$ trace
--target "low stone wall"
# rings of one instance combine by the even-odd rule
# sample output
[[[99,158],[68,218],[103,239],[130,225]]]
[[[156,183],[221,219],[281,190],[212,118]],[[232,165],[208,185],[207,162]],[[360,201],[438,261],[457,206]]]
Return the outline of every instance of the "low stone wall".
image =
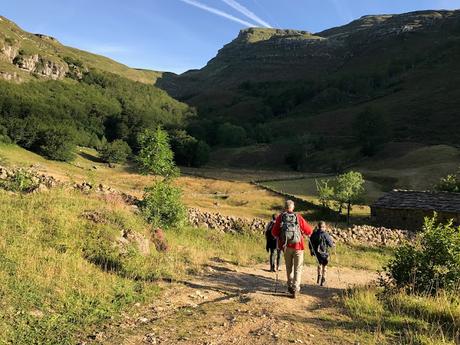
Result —
[[[241,233],[249,231],[256,233],[263,233],[267,222],[259,218],[249,219],[232,216],[226,216],[219,213],[209,212],[199,210],[199,209],[192,208],[188,210],[188,220],[191,225],[197,227],[202,227],[230,233]]]
[[[361,225],[348,228],[329,228],[328,231],[333,239],[337,242],[375,247],[382,246],[397,246],[413,238],[414,233],[406,230],[399,230],[380,227],[375,227],[367,225]],[[207,228],[229,233],[241,233],[249,231],[255,233],[263,233],[268,222],[259,218],[249,219],[231,216],[226,216],[216,212],[214,213],[198,210],[200,209],[189,209],[188,216],[189,223],[193,226]]]

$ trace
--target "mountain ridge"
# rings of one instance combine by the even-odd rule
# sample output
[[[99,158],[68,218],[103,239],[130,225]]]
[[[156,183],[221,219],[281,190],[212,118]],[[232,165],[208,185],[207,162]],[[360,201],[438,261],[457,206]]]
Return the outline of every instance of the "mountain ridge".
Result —
[[[356,145],[349,141],[353,138],[353,122],[358,114],[368,109],[381,115],[389,125],[391,134],[389,140],[408,141],[431,144],[460,144],[460,134],[454,129],[460,127],[460,118],[456,115],[460,102],[460,50],[460,10],[447,11],[427,10],[394,15],[367,15],[342,26],[315,33],[295,30],[246,29],[240,32],[237,38],[223,47],[205,67],[178,75],[166,73],[155,83],[174,97],[198,109],[201,118],[196,124],[196,133],[203,132],[203,128],[213,128],[220,123],[227,122],[244,128],[248,137],[247,144],[268,143],[272,146],[286,141],[286,126],[291,128],[290,137],[314,136],[332,138],[337,146]],[[209,130],[206,137],[213,137]],[[338,137],[347,138],[337,142]],[[268,133],[261,136],[260,130]]]

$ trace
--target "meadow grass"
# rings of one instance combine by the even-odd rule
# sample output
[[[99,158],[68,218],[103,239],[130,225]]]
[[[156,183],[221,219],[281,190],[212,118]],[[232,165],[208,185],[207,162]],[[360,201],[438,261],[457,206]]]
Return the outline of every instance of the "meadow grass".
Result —
[[[450,293],[443,292],[436,296],[418,295],[412,295],[401,292],[388,291],[374,286],[354,288],[343,295],[342,302],[344,309],[351,317],[353,321],[353,327],[366,339],[368,344],[422,344],[426,345],[443,344],[458,344],[460,340],[460,301],[458,291]]]
[[[156,282],[160,279],[182,279],[191,273],[197,273],[213,256],[240,265],[258,263],[264,259],[264,246],[260,244],[260,238],[253,235],[234,235],[187,227],[167,230],[166,237],[171,249],[165,253],[158,253],[152,245],[148,254],[142,254],[135,244],[120,246],[119,239],[123,230],[137,233],[150,238],[151,228],[140,215],[135,214],[130,208],[119,201],[62,189],[54,189],[48,192],[25,195],[0,192],[0,309],[0,344],[30,344],[31,339],[38,344],[74,344],[80,332],[88,332],[109,319],[117,318],[121,312],[136,303],[154,299],[160,290]],[[85,212],[97,213],[101,221],[88,220],[83,216]]]

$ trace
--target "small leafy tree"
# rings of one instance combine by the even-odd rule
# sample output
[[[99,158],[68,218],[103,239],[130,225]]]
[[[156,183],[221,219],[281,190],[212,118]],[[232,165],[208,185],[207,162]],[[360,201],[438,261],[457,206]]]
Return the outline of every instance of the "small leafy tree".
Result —
[[[334,187],[330,184],[328,180],[324,179],[325,180],[315,180],[317,192],[318,194],[319,200],[324,209],[330,209],[332,205],[332,203],[334,199]]]
[[[170,180],[164,180],[160,181],[157,181],[153,186],[146,189],[145,192],[143,201],[141,203],[141,207],[147,220],[156,226],[175,227],[182,225],[185,221],[186,211],[185,207],[181,201],[182,193],[181,189],[172,185]]]
[[[438,184],[436,184],[434,188],[438,191],[442,191],[460,193],[460,168],[456,174],[450,174],[440,180]]]
[[[100,151],[100,157],[104,162],[109,163],[126,163],[127,159],[131,153],[131,149],[125,141],[118,139],[110,143],[105,144]]]
[[[364,179],[361,173],[352,171],[342,174],[331,180],[324,180],[316,181],[316,186],[319,199],[323,207],[328,208],[336,207],[338,216],[339,216],[344,208],[347,208],[347,222],[350,223],[350,215],[353,204],[361,201],[364,191]]]
[[[148,174],[150,173],[162,176],[166,178],[172,178],[178,176],[179,172],[174,162],[174,155],[170,146],[168,133],[158,126],[156,130],[146,129],[140,134],[138,139],[140,146],[140,150],[138,156],[138,161],[140,165],[141,173]]]
[[[334,200],[338,208],[340,214],[343,207],[347,207],[347,223],[350,224],[350,214],[353,204],[354,204],[362,200],[362,198],[364,191],[364,179],[361,173],[352,171],[339,175],[336,179],[334,183]]]
[[[390,262],[386,268],[386,272],[390,283],[399,288],[403,288],[410,292],[425,293],[434,293],[442,289],[450,290],[457,289],[460,285],[460,227],[455,227],[451,221],[446,224],[439,223],[435,214],[433,218],[425,218],[425,221],[422,232],[417,234],[415,243],[408,243],[401,247],[396,251],[395,256]]]
[[[163,180],[158,180],[150,187],[145,189],[144,198],[141,204],[141,208],[147,220],[156,226],[171,227],[176,227],[181,225],[185,222],[186,209],[181,200],[182,192],[180,188],[176,187],[172,184],[173,178],[180,175],[174,161],[174,155],[171,149],[167,132],[158,127],[155,131],[149,130],[144,131],[139,137],[139,141],[141,145],[141,150],[138,158],[142,168],[145,173],[154,173],[163,177]]]

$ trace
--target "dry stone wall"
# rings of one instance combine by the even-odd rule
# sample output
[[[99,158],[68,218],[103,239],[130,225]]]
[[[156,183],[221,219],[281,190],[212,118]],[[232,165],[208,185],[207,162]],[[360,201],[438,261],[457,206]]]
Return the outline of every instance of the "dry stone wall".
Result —
[[[360,225],[347,228],[329,228],[329,232],[335,241],[348,244],[359,244],[376,247],[381,246],[398,246],[405,242],[413,239],[414,233],[410,231],[385,228],[366,225]],[[263,234],[267,224],[267,220],[256,218],[249,219],[240,217],[224,215],[220,213],[203,211],[195,208],[188,209],[188,221],[193,226],[234,234],[250,232],[256,234]],[[114,195],[120,198],[126,203],[130,205],[138,205],[140,200],[134,196],[114,189],[112,187],[100,184],[93,184],[86,182],[71,184],[63,183],[48,175],[37,173],[33,169],[28,171],[36,183],[35,189],[29,192],[40,192],[51,188],[60,186],[80,191],[84,193],[88,193],[93,192],[104,195]],[[10,178],[16,174],[19,169],[0,167],[0,180],[5,180]]]
[[[415,233],[405,230],[390,229],[382,227],[375,227],[367,225],[360,225],[347,228],[337,228],[333,227],[328,230],[332,237],[337,242],[375,247],[382,246],[398,246],[405,242],[413,239]],[[189,209],[188,216],[189,223],[193,226],[198,227],[202,227],[228,233],[242,233],[248,231],[254,233],[263,233],[268,222],[259,218],[248,219],[234,216],[228,216],[215,212],[208,212],[197,209]]]

